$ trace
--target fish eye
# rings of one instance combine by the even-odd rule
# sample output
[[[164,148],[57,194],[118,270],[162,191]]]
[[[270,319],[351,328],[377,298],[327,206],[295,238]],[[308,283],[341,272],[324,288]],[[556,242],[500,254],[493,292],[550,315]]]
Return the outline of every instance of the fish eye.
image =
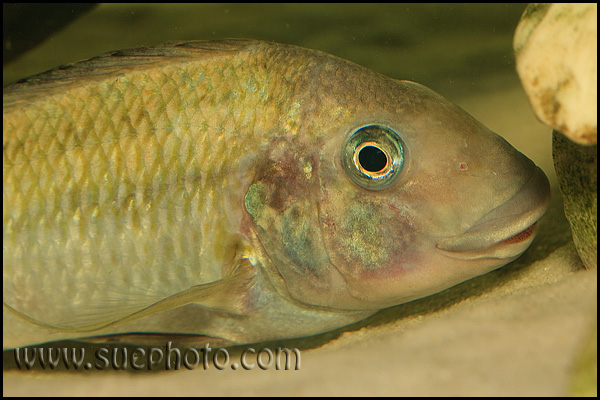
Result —
[[[345,170],[355,183],[367,189],[374,190],[383,189],[393,182],[401,170],[404,160],[403,144],[398,134],[392,129],[383,125],[369,125],[357,129],[350,134],[344,145],[342,156]]]

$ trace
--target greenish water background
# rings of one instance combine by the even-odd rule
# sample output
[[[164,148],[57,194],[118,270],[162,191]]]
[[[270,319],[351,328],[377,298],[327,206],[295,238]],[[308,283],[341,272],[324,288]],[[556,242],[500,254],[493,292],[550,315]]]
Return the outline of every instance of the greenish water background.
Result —
[[[476,91],[490,90],[516,81],[511,40],[514,29],[525,6],[521,4],[337,4],[102,4],[61,31],[52,35],[39,46],[5,68],[3,75],[4,84],[67,63],[92,57],[109,51],[132,47],[148,46],[171,40],[234,38],[253,38],[297,45],[322,50],[365,66],[394,78],[418,81],[449,97],[458,97]]]

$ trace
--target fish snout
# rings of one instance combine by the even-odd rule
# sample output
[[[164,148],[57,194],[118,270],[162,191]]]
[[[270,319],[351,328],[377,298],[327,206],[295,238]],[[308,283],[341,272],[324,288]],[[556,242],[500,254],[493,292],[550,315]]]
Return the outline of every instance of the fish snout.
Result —
[[[535,167],[534,171],[519,190],[508,200],[491,210],[461,234],[439,240],[435,246],[449,257],[468,260],[490,258],[505,259],[517,257],[525,251],[532,242],[537,232],[537,223],[549,206],[550,196],[550,189],[547,177],[539,167]]]

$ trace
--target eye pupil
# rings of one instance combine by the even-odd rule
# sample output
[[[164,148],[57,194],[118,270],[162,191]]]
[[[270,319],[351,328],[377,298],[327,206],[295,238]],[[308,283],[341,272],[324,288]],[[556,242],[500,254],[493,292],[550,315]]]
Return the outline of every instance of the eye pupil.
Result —
[[[388,162],[386,154],[378,148],[373,146],[366,146],[361,149],[358,156],[361,166],[366,170],[370,172],[376,172],[380,171],[384,169]]]

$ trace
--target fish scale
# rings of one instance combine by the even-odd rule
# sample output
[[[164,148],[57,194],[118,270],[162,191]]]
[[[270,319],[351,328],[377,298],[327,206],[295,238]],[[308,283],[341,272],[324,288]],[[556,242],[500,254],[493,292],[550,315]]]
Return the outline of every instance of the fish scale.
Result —
[[[246,92],[236,87],[223,91],[209,91],[209,87],[230,86],[235,82],[241,60],[228,67],[194,64],[182,70],[174,65],[142,73],[132,72],[59,93],[47,98],[36,99],[26,112],[31,116],[29,124],[21,125],[21,114],[4,112],[4,130],[14,137],[22,137],[26,144],[19,148],[5,136],[4,195],[5,273],[28,277],[28,286],[40,289],[16,303],[17,289],[5,287],[5,300],[19,309],[22,301],[53,296],[59,304],[61,293],[54,287],[44,288],[43,282],[59,277],[75,286],[65,294],[77,304],[68,311],[84,315],[117,294],[126,293],[135,308],[152,303],[168,294],[180,291],[192,284],[201,284],[222,278],[220,259],[228,257],[213,248],[212,237],[231,241],[222,198],[212,195],[224,186],[236,184],[237,172],[231,168],[231,160],[244,149],[255,134],[253,118],[247,122],[242,108],[261,103],[256,92]],[[65,318],[65,309],[44,301],[38,301],[28,314],[33,318],[50,315],[55,322]],[[227,107],[220,116],[213,105],[230,103],[233,96],[237,107]],[[236,141],[229,140],[222,132],[236,132]],[[44,201],[50,195],[58,200],[54,205]],[[194,83],[190,76],[203,76],[201,82]],[[28,153],[28,143],[40,146]],[[18,271],[12,271],[12,265],[23,265]],[[17,170],[18,164],[32,166]],[[41,212],[30,215],[37,207]]]

